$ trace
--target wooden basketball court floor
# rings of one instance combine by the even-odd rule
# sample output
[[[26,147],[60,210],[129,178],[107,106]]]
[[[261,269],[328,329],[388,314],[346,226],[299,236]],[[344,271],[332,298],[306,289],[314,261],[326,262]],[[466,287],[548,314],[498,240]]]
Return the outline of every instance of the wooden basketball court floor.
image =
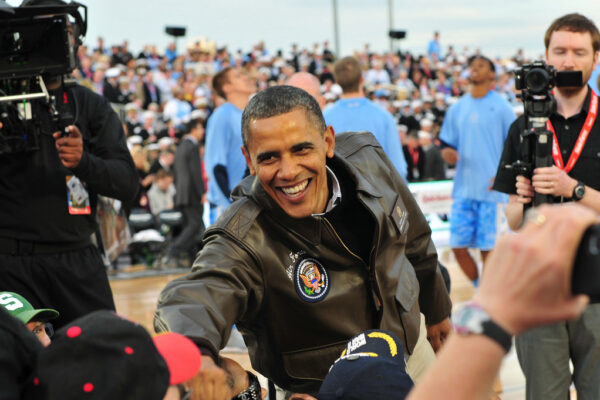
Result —
[[[118,312],[143,325],[151,332],[153,332],[152,321],[157,300],[160,292],[169,281],[180,275],[167,275],[121,280],[112,280],[111,285]],[[518,363],[517,357],[513,346],[509,354],[505,357],[500,374],[500,380],[502,384],[502,392],[498,397],[503,400],[518,400],[525,399],[525,380]],[[455,261],[449,249],[441,249],[440,254],[441,261],[448,267],[452,282],[451,297],[455,307],[460,304],[471,299],[474,294],[474,289],[470,282],[462,272]],[[234,358],[246,368],[251,368],[247,354],[240,353],[234,354],[229,353],[228,357]]]

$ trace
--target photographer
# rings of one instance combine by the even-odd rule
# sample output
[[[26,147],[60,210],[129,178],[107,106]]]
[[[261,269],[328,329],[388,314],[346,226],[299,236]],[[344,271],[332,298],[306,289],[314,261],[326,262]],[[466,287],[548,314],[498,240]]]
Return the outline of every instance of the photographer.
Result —
[[[600,47],[600,34],[592,21],[579,14],[568,14],[554,21],[545,33],[546,62],[560,71],[582,70],[584,84],[579,87],[556,87],[553,92],[557,103],[557,110],[550,115],[548,130],[554,131],[553,166],[534,169],[532,178],[517,176],[515,172],[506,168],[520,157],[520,136],[525,128],[524,117],[520,118],[512,125],[507,139],[493,189],[511,194],[506,212],[509,225],[514,229],[522,223],[524,204],[530,204],[535,193],[551,195],[552,202],[576,201],[600,212],[600,152],[600,124],[596,119],[598,108],[598,99],[586,83],[596,66]],[[600,399],[600,305],[592,304],[586,308],[582,316],[576,320],[539,327],[517,337],[516,342],[517,354],[526,378],[527,399],[563,399],[568,396],[571,380],[575,383],[579,399]],[[569,359],[573,362],[574,370],[572,376],[569,369]]]
[[[34,128],[22,134],[36,137],[36,146],[23,151],[3,152],[0,156],[0,290],[17,292],[29,299],[35,307],[55,308],[62,311],[55,325],[59,327],[78,317],[98,309],[114,309],[114,303],[102,259],[91,238],[98,228],[95,209],[98,195],[108,196],[123,201],[132,201],[138,187],[136,172],[127,148],[121,123],[106,99],[79,85],[68,87],[64,85],[62,76],[42,76],[59,115],[75,116],[64,132],[60,133],[47,104],[42,100],[31,101]],[[35,0],[24,3],[20,9],[37,5],[41,14],[46,6],[59,11],[68,6],[60,1]],[[66,22],[69,44],[58,43],[62,46],[75,46],[75,39],[86,31],[84,27]],[[3,117],[0,138],[9,134],[14,121]],[[63,15],[59,12],[50,15]]]

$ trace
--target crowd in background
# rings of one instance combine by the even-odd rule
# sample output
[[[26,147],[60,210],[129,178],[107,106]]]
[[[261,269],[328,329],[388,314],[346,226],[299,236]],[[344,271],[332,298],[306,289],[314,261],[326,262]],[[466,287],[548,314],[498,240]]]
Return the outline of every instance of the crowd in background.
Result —
[[[206,121],[214,109],[224,102],[211,88],[211,80],[215,73],[227,67],[239,67],[260,90],[272,85],[283,84],[294,72],[305,71],[313,74],[319,78],[322,93],[329,105],[338,100],[343,91],[335,82],[332,70],[336,57],[326,42],[301,49],[294,43],[289,51],[270,51],[262,41],[247,52],[240,50],[232,52],[225,47],[217,48],[213,42],[201,39],[190,41],[184,49],[177,49],[173,42],[163,52],[152,45],[145,46],[139,54],[132,53],[126,41],[108,46],[99,37],[95,45],[79,47],[79,68],[73,73],[79,82],[104,95],[121,114],[130,149],[140,176],[142,188],[133,207],[142,207],[155,214],[161,210],[149,209],[153,203],[169,208],[173,205],[167,201],[150,201],[147,194],[157,193],[163,197],[165,192],[172,193],[172,176],[170,172],[175,148],[186,132],[185,126],[193,112]],[[371,52],[369,45],[353,53],[363,67],[364,89],[368,97],[392,113],[397,120],[399,133],[409,167],[408,181],[433,179],[426,176],[420,176],[410,159],[423,157],[423,148],[439,145],[438,135],[446,109],[468,90],[469,80],[468,59],[480,53],[479,49],[458,51],[449,45],[444,52],[435,37],[430,43],[425,55],[415,55],[403,51],[382,53]],[[522,109],[514,88],[513,70],[526,61],[520,49],[512,58],[493,58],[496,70],[495,90],[513,104],[518,115]],[[450,165],[446,176],[451,179],[453,171]],[[153,184],[161,187],[151,190]]]

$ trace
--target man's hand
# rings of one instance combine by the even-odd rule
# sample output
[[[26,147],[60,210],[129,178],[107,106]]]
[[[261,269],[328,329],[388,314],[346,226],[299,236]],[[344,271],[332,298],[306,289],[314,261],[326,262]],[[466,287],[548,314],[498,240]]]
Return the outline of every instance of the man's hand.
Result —
[[[597,214],[588,208],[575,204],[569,204],[558,206],[542,205],[526,216],[526,222],[522,229],[516,234],[505,235],[498,240],[495,248],[488,257],[480,289],[475,299],[490,316],[497,323],[511,334],[515,335],[535,326],[574,318],[581,314],[590,299],[585,295],[573,296],[571,292],[571,276],[576,250],[586,228],[597,221]]]
[[[441,154],[443,159],[447,164],[454,165],[457,163],[459,158],[458,153],[455,149],[448,147],[445,148],[441,150]]]
[[[221,362],[222,368],[216,365],[210,356],[202,356],[202,366],[198,374],[186,384],[192,391],[192,400],[230,400],[235,396],[247,389],[250,384],[247,373],[240,364],[233,360],[228,358],[221,358]],[[262,389],[262,398],[264,399],[267,393],[265,389]]]
[[[427,332],[427,338],[433,348],[434,352],[438,352],[441,348],[444,343],[452,330],[452,326],[449,317],[437,324],[426,326]]]
[[[71,125],[67,127],[69,135],[63,137],[61,132],[55,132],[53,135],[60,160],[66,168],[73,169],[77,167],[82,157],[83,149],[83,142],[81,133],[77,126]]]
[[[522,204],[526,204],[531,202],[534,195],[534,190],[532,185],[531,180],[523,176],[516,176],[516,183],[517,201]]]
[[[537,168],[534,171],[532,182],[533,188],[537,193],[556,196],[571,197],[574,189],[577,184],[576,180],[568,176],[566,172],[554,166],[551,167]]]
[[[231,400],[234,395],[234,390],[235,384],[231,375],[223,369],[215,364],[211,357],[207,356],[202,356],[202,363],[201,368],[197,375],[186,384],[192,391],[192,400]]]

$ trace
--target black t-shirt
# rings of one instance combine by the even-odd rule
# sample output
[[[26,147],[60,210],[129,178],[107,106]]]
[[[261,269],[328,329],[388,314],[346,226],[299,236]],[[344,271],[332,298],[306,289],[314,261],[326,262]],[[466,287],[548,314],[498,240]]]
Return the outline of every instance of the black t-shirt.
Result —
[[[600,118],[596,118],[595,122],[585,144],[582,152],[578,160],[568,175],[594,189],[600,190]],[[494,184],[492,189],[509,194],[516,194],[516,174],[511,170],[504,167],[513,163],[520,157],[520,136],[526,126],[523,115],[511,125],[501,158]],[[555,130],[563,161],[566,165],[588,114],[592,89],[588,87],[588,92],[580,113],[567,119],[556,113],[551,115],[550,120]],[[559,197],[554,201],[560,201]]]

